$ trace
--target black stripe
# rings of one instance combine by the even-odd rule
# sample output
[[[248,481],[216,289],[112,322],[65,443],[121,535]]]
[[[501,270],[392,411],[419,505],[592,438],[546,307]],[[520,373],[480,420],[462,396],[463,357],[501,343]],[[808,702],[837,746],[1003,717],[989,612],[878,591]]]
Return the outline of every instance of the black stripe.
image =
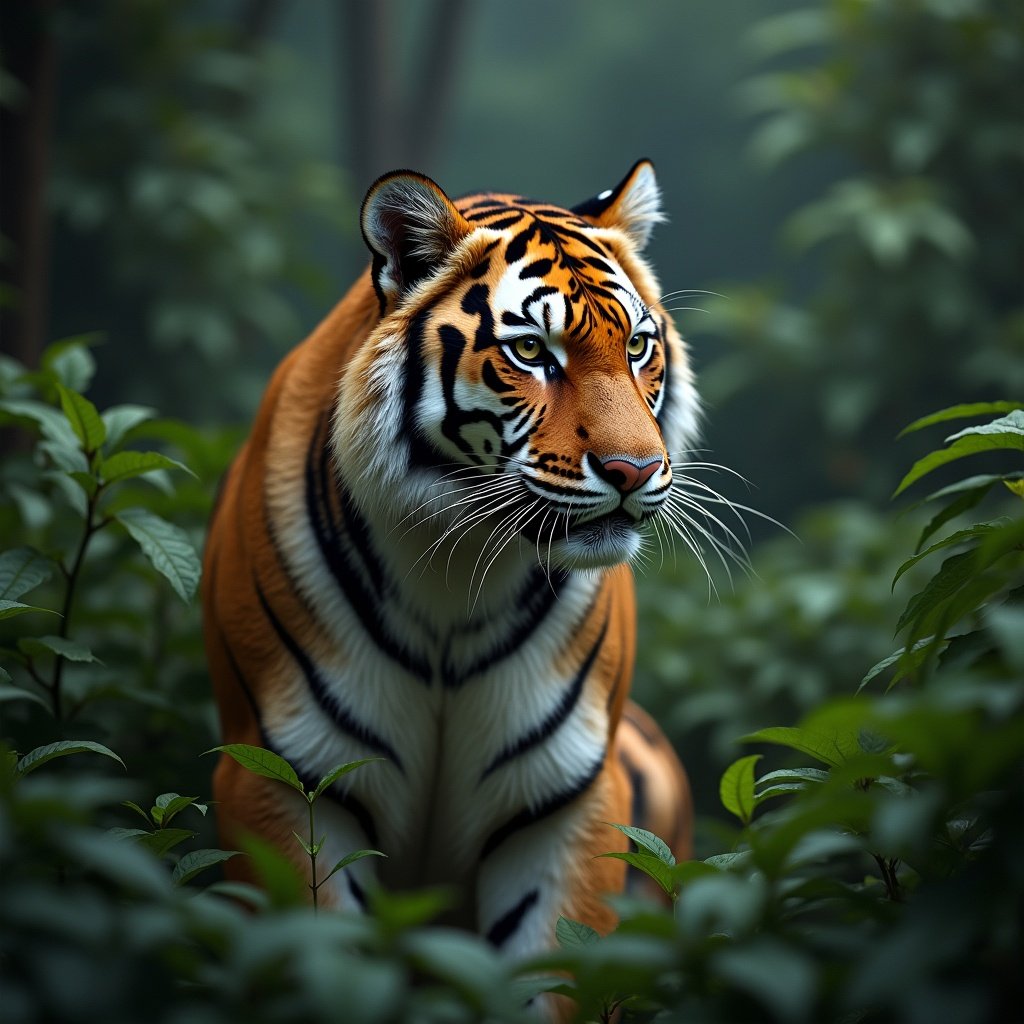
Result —
[[[472,677],[493,666],[521,648],[546,618],[568,578],[568,572],[557,572],[552,575],[549,585],[539,567],[529,575],[524,585],[510,604],[515,608],[524,608],[523,614],[515,629],[505,634],[501,641],[470,663],[468,667],[460,669],[454,665],[450,650],[446,650],[444,658],[443,680],[446,688],[457,689]]]
[[[526,914],[539,900],[539,889],[534,889],[529,892],[510,910],[495,922],[486,934],[486,939],[497,948],[501,948],[506,941],[516,932]]]
[[[595,642],[581,664],[571,684],[566,690],[558,704],[544,720],[512,744],[503,749],[491,762],[484,771],[481,777],[481,781],[498,768],[535,747],[552,735],[567,719],[577,704],[585,682],[607,635],[608,618],[607,616]]]
[[[404,767],[394,748],[385,740],[351,715],[341,704],[336,695],[330,691],[321,673],[292,635],[286,630],[269,605],[257,581],[253,581],[263,611],[280,640],[302,671],[310,691],[320,708],[337,728],[370,749],[393,762],[400,772],[404,775]]]
[[[516,832],[538,822],[564,808],[586,792],[600,773],[604,765],[605,751],[585,774],[569,787],[556,793],[536,808],[525,808],[492,833],[484,843],[480,857],[481,861],[485,859],[506,840]]]
[[[331,514],[321,474],[323,463],[322,445],[326,443],[322,431],[318,430],[314,435],[307,453],[306,474],[306,501],[308,518],[325,563],[350,607],[378,649],[419,679],[429,683],[431,673],[429,665],[425,660],[415,657],[406,646],[386,631],[380,617],[381,605],[349,558],[352,545],[347,544]]]

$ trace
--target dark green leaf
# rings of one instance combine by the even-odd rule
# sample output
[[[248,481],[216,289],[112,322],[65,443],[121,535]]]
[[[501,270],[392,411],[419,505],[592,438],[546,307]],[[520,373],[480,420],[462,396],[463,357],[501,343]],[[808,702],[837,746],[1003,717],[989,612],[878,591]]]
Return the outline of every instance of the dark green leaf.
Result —
[[[92,741],[78,740],[70,740],[57,742],[35,748],[19,760],[16,767],[17,776],[23,776],[55,758],[80,753],[97,753],[115,760],[124,767],[124,763],[118,755],[104,745]]]
[[[40,695],[13,685],[8,685],[10,676],[0,668],[0,703],[23,700],[35,703],[50,711],[50,703]]]
[[[185,841],[195,837],[196,833],[191,830],[176,828],[160,828],[153,832],[148,832],[138,838],[138,842],[160,858],[176,846]]]
[[[37,606],[33,606],[10,600],[0,599],[0,620],[31,612],[44,612],[52,614],[58,614],[52,610]]]
[[[240,851],[231,851],[216,849],[200,849],[184,854],[176,865],[172,873],[172,880],[175,885],[184,885],[197,875],[210,867],[239,855]]]
[[[166,577],[183,601],[188,603],[194,594],[201,574],[201,565],[191,542],[184,531],[147,510],[139,509],[130,509],[117,513],[115,517],[137,543],[156,569]]]
[[[893,588],[904,573],[913,566],[929,555],[939,550],[965,542],[982,538],[1002,528],[1003,523],[979,523],[954,533],[907,560],[900,566],[895,575],[892,584]]]
[[[586,924],[560,915],[556,923],[555,936],[558,943],[565,950],[575,950],[591,946],[600,940],[601,936],[596,930]]]
[[[337,862],[327,874],[323,877],[322,881],[325,881],[341,870],[353,863],[368,856],[373,856],[386,857],[386,854],[376,850],[368,849],[356,851],[347,855]]]
[[[896,632],[921,621],[944,602],[948,600],[975,575],[977,570],[976,551],[970,550],[952,556],[943,563],[939,571],[926,585],[924,589],[910,599],[897,624]]]
[[[155,808],[160,810],[162,814],[159,820],[166,826],[179,812],[197,803],[198,797],[181,796],[175,793],[165,793],[157,797],[155,801]]]
[[[20,547],[0,553],[0,599],[12,601],[16,600],[51,577],[53,569],[53,562],[30,547]]]
[[[304,789],[295,771],[288,762],[275,753],[260,747],[241,743],[235,743],[215,747],[204,753],[210,753],[215,751],[224,753],[231,757],[244,768],[258,775],[285,783],[297,791],[304,794]]]
[[[916,552],[920,551],[929,537],[933,536],[946,523],[974,507],[981,501],[991,488],[993,481],[1001,478],[995,477],[992,482],[979,485],[962,493],[953,501],[937,513],[933,517],[923,529],[916,546]]]
[[[904,648],[883,659],[874,665],[863,677],[858,687],[858,692],[872,680],[894,664],[898,664],[898,669],[889,684],[889,688],[909,672],[914,670],[924,661],[928,654],[928,648],[934,643],[935,637],[927,637],[916,642],[909,648]]]
[[[1011,427],[983,432],[979,428],[956,435],[948,448],[935,451],[917,461],[893,493],[894,498],[915,482],[939,467],[962,458],[982,452],[1003,449],[1024,451],[1024,428],[1015,424]]]
[[[130,800],[122,801],[122,806],[128,807],[134,811],[146,821],[147,825],[150,824],[150,818],[140,805]]]
[[[41,402],[30,400],[0,399],[0,410],[20,419],[29,419],[37,424],[43,436],[59,445],[78,449],[78,440],[74,431],[65,416],[52,407]]]
[[[50,653],[70,661],[82,663],[95,663],[102,664],[98,658],[83,644],[57,636],[48,636],[22,638],[18,643],[18,648],[28,655],[37,655],[45,653]]]

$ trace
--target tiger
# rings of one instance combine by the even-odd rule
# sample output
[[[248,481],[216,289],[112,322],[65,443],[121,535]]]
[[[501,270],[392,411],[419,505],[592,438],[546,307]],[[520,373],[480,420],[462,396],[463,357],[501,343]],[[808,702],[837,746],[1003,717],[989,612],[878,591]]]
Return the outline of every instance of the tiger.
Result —
[[[628,698],[637,648],[633,568],[674,489],[673,466],[693,444],[701,411],[686,346],[660,302],[656,278],[642,255],[655,225],[664,219],[654,167],[641,159],[617,186],[569,209],[507,193],[480,192],[452,201],[433,179],[409,170],[385,174],[367,192],[359,218],[371,263],[320,326],[282,361],[268,384],[250,435],[224,478],[209,529],[203,572],[204,635],[224,740],[264,746],[290,761],[308,788],[339,762],[380,758],[334,783],[317,807],[323,864],[365,847],[386,855],[357,861],[322,885],[320,904],[362,913],[376,888],[440,886],[454,894],[445,922],[475,932],[511,958],[550,950],[560,915],[608,933],[617,923],[606,897],[626,887],[626,862],[599,855],[629,850],[627,836],[610,824],[635,824],[664,838],[679,860],[691,852],[692,802],[686,772],[656,722]],[[309,880],[309,860],[295,840],[307,812],[300,795],[221,756],[212,780],[222,841],[230,849],[249,833],[278,847]],[[253,880],[245,857],[227,863],[231,878]]]

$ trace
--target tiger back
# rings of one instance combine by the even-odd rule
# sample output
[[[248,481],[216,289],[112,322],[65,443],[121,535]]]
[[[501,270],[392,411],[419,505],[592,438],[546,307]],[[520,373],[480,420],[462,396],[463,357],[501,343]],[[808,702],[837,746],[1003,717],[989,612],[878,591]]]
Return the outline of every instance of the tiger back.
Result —
[[[635,654],[636,615],[631,564],[673,500],[673,464],[695,439],[697,401],[683,344],[663,307],[642,250],[661,213],[653,168],[641,160],[617,187],[571,210],[506,194],[479,194],[452,202],[432,180],[408,171],[384,176],[369,190],[360,221],[373,263],[319,327],[280,364],[268,387],[249,438],[225,478],[210,528],[204,567],[204,628],[224,741],[261,745],[286,757],[308,784],[341,762],[373,756],[383,759],[339,780],[318,805],[326,864],[362,847],[380,849],[388,858],[366,858],[335,874],[320,893],[331,906],[360,909],[371,886],[449,885],[458,897],[449,921],[477,932],[513,956],[548,949],[560,914],[607,932],[616,920],[604,897],[625,887],[625,864],[598,854],[626,850],[626,839],[607,822],[635,823],[668,838],[681,858],[689,852],[691,810],[685,773],[656,724],[627,699]],[[225,846],[247,831],[277,845],[304,872],[309,864],[291,833],[302,830],[306,804],[289,788],[247,772],[225,755],[215,771],[214,792]],[[245,858],[233,859],[228,873],[247,879]]]

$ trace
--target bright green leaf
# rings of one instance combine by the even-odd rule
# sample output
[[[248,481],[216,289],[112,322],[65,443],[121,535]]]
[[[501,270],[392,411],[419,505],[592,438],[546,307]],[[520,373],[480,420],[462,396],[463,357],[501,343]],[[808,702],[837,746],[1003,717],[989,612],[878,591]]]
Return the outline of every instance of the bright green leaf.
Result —
[[[978,428],[956,435],[948,448],[934,451],[916,462],[892,494],[894,498],[915,482],[939,467],[962,458],[982,452],[1004,449],[1024,451],[1024,428],[1014,427],[1000,430],[983,432]]]
[[[297,791],[304,794],[304,789],[294,769],[286,760],[270,750],[249,744],[235,743],[215,747],[204,753],[221,752],[233,758],[242,767],[258,775],[285,783]]]
[[[168,470],[173,469],[181,470],[194,477],[194,473],[182,463],[157,452],[121,451],[102,461],[98,470],[106,484],[111,484],[160,469]]]
[[[856,734],[839,729],[831,730],[803,727],[770,727],[742,737],[741,742],[762,742],[780,745],[802,752],[832,766],[839,766],[859,751]]]
[[[756,754],[740,758],[728,767],[720,780],[719,793],[723,806],[738,817],[745,826],[750,823],[755,805],[754,767],[763,755]]]
[[[87,452],[98,452],[106,437],[106,428],[95,406],[82,395],[59,384],[57,386],[62,408],[67,419],[79,440],[83,449]]]
[[[370,757],[336,766],[323,777],[309,796],[310,803],[315,802],[327,788],[340,778],[352,771],[370,762],[385,760],[379,757]]]
[[[651,878],[670,896],[674,896],[674,878],[673,874],[674,862],[670,865],[657,856],[646,851],[637,852],[610,852],[598,855],[599,857],[622,860],[631,866],[639,870]]]
[[[931,425],[955,419],[1010,412],[1014,410],[1024,408],[1024,403],[1004,401],[962,404],[955,405],[920,418],[914,421],[902,430],[897,437],[901,437]]]
[[[633,841],[640,848],[649,852],[666,865],[671,866],[675,864],[675,858],[666,843],[655,834],[644,829],[633,826],[611,823],[607,823],[621,832]]]

